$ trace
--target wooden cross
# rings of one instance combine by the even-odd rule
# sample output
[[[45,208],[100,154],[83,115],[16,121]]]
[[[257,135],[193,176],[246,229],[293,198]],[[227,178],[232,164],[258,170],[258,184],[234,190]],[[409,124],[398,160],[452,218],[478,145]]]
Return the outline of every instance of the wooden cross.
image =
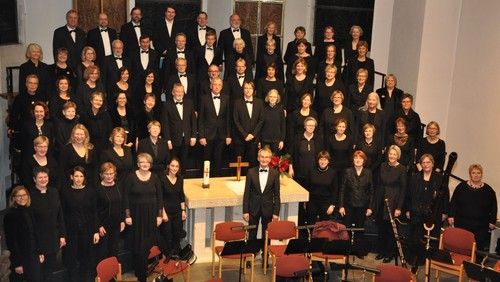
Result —
[[[236,177],[237,181],[240,181],[241,177],[241,168],[244,167],[249,167],[249,163],[247,162],[242,162],[242,158],[241,156],[237,156],[237,161],[229,164],[229,167],[234,168],[236,168]]]

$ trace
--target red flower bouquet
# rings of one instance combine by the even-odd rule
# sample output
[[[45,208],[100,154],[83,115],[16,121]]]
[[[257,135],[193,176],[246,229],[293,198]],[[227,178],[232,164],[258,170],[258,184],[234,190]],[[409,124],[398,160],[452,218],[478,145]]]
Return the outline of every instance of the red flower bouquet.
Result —
[[[285,175],[289,177],[290,177],[288,173],[290,162],[290,155],[288,154],[284,154],[286,155],[278,156],[276,155],[272,156],[270,164],[271,167],[277,169],[280,173],[281,176]]]

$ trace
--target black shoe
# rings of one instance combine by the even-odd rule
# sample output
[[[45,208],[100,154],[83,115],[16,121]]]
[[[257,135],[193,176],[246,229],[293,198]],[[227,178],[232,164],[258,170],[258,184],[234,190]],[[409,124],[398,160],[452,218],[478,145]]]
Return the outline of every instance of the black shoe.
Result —
[[[418,269],[418,265],[414,265],[411,267],[411,271],[413,274],[417,274]]]
[[[381,260],[385,258],[385,256],[381,254],[379,254],[374,258],[377,260]]]
[[[393,257],[386,257],[383,259],[383,263],[388,263],[392,261],[393,259]]]

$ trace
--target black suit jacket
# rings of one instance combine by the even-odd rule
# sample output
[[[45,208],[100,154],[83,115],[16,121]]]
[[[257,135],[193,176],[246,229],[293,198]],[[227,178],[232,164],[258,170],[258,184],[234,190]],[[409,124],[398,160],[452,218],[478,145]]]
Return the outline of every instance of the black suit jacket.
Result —
[[[149,49],[148,54],[149,58],[148,65],[145,70],[142,65],[140,57],[141,53],[140,49],[134,52],[132,59],[132,77],[134,82],[138,85],[137,83],[143,83],[145,76],[145,71],[150,69],[155,71],[156,75],[158,74],[159,64],[159,53],[153,49]],[[155,83],[159,81],[159,77],[155,76]]]
[[[246,106],[246,102],[243,97],[242,99],[236,100],[234,105],[233,118],[235,126],[235,132],[234,136],[238,141],[243,142],[248,134],[252,134],[256,140],[260,140],[260,132],[262,128],[263,124],[263,103],[261,99],[257,98],[253,98],[252,116],[250,117]]]
[[[205,58],[206,49],[206,45],[199,47],[195,49],[195,61],[196,67],[197,77],[199,80],[208,78],[208,68],[210,64],[214,64],[218,66],[221,66],[223,62],[223,55],[222,50],[218,47],[213,46],[214,50],[214,56],[212,62],[209,64]]]
[[[227,86],[227,90],[232,104],[234,104],[234,101],[238,100],[243,98],[243,87],[239,82],[238,78],[236,74],[234,74],[227,78],[226,82]],[[247,80],[251,81],[253,77],[245,75],[244,81],[248,81]]]
[[[179,32],[183,32],[184,28],[180,26],[178,21],[174,20],[172,25],[171,34],[169,34],[165,18],[161,18],[156,24],[154,33],[153,37],[155,49],[162,55],[165,50],[175,49],[175,37]]]
[[[174,146],[189,145],[190,138],[195,138],[197,130],[197,122],[192,100],[187,99],[183,99],[183,120],[180,116],[174,101],[171,96],[163,105],[161,121],[164,140],[171,141]],[[185,143],[181,144],[184,138]]]
[[[192,50],[195,50],[200,47],[203,46],[200,41],[198,37],[198,27],[199,27],[197,23],[196,23],[192,25],[191,25],[187,28],[186,29],[187,43],[187,47]],[[211,31],[216,32],[214,28],[207,26],[206,25],[206,30],[207,32],[211,30]]]
[[[53,38],[53,47],[54,61],[58,60],[57,59],[57,50],[64,47],[68,50],[69,54],[68,62],[71,67],[75,70],[78,63],[81,62],[81,53],[83,49],[86,44],[86,34],[81,28],[77,27],[76,29],[76,39],[74,42],[69,31],[66,25],[63,26],[58,28],[54,31]]]
[[[139,50],[139,41],[136,36],[135,29],[131,21],[126,23],[121,27],[119,36],[120,40],[124,43],[124,54],[130,57],[135,52],[133,51]],[[142,21],[140,24],[141,35],[152,35],[149,29]]]
[[[137,152],[138,154],[142,153],[146,153],[150,154],[153,158],[153,163],[151,169],[151,171],[158,173],[164,173],[167,165],[170,159],[170,152],[168,148],[167,141],[166,139],[160,138],[157,141],[157,154],[155,155],[153,150],[151,138],[149,136],[140,140],[138,146]]]
[[[187,89],[184,89],[185,93],[185,94],[184,98],[192,101],[195,107],[197,110],[198,98],[197,83],[196,78],[193,74],[187,73],[187,79],[188,85]],[[178,73],[177,73],[168,77],[167,82],[167,86],[165,90],[167,97],[172,93],[173,85],[176,83],[181,83],[180,78]],[[171,98],[169,96],[169,98],[167,100]]]
[[[109,93],[109,90],[114,89],[114,85],[119,81],[120,77],[118,65],[115,58],[113,54],[105,57],[104,60],[101,71],[101,79],[103,83],[106,87],[106,89]],[[122,56],[122,66],[129,69],[129,75],[132,71],[131,66],[132,66],[131,61],[128,57]],[[107,95],[112,94],[111,92]]]
[[[248,213],[253,216],[261,214],[264,217],[270,218],[273,215],[279,215],[280,209],[280,186],[279,173],[276,169],[269,168],[267,183],[263,191],[261,191],[259,176],[259,166],[248,169],[243,199],[243,213]]]
[[[173,48],[169,48],[166,58],[163,62],[162,67],[162,71],[166,79],[169,76],[177,73],[177,70],[175,65],[175,61],[178,57],[177,50],[175,46]],[[193,51],[189,50],[186,48],[184,51],[184,56],[187,62],[187,67],[186,72],[196,74],[195,57]]]
[[[220,95],[220,106],[219,115],[216,115],[215,107],[211,93],[208,95],[204,95],[200,100],[200,106],[198,118],[199,118],[198,122],[199,136],[201,138],[205,138],[208,140],[223,139],[231,137],[231,121],[229,97],[225,95]]]
[[[253,55],[247,53],[237,54],[233,52],[225,56],[225,61],[224,78],[226,79],[236,74],[236,61],[240,59],[240,58],[245,60],[246,66],[245,75],[247,80],[253,80],[253,74],[252,67],[254,63],[253,56]]]
[[[105,53],[103,40],[101,36],[101,32],[99,27],[90,30],[87,35],[87,44],[95,49],[97,62],[101,67],[104,63]],[[109,38],[110,47],[111,47],[111,43],[118,38],[116,30],[113,29],[108,27],[107,31]]]
[[[224,57],[227,58],[228,54],[233,53],[233,43],[235,38],[232,31],[232,28],[228,28],[221,31],[219,35],[218,43],[218,47],[220,47],[223,51]],[[240,31],[241,37],[245,43],[245,52],[252,56],[254,56],[252,40],[251,39],[250,32],[246,29],[240,27]]]

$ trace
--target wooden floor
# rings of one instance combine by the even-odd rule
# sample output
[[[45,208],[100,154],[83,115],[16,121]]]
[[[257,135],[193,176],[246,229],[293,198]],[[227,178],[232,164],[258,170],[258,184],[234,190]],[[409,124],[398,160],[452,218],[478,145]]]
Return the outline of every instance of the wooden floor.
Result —
[[[201,282],[211,279],[211,263],[196,263],[191,266],[191,282]],[[233,282],[238,281],[238,261],[234,261],[234,262],[226,260],[223,266],[222,277],[224,282]],[[260,259],[257,258],[254,275],[254,282],[272,281],[272,269],[269,269],[267,275],[264,275]],[[372,274],[369,273],[363,274],[363,272],[358,270],[350,270],[348,273],[348,281],[372,281]],[[370,254],[363,259],[355,258],[355,263],[361,265],[374,268],[382,262],[374,260],[375,254]],[[424,281],[425,275],[424,266],[418,269],[417,277],[417,281]],[[447,282],[457,281],[458,279],[442,273],[440,281]],[[328,281],[340,281],[340,271],[333,271],[333,273]],[[135,281],[135,276],[131,273],[125,273],[122,278],[126,281]],[[250,281],[250,273],[248,268],[247,274],[242,276],[242,281]],[[180,276],[174,278],[174,282],[179,282],[184,281],[181,274]],[[152,277],[151,279],[147,281],[153,281]],[[434,277],[431,281],[435,281]]]

